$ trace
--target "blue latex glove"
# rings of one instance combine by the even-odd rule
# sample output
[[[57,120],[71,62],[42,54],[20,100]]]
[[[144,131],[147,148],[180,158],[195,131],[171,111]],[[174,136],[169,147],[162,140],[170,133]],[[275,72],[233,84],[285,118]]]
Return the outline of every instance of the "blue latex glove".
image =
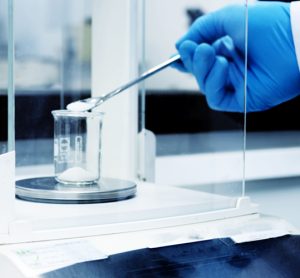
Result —
[[[178,41],[176,46],[182,58],[182,63],[174,64],[177,69],[192,73],[195,77],[201,90],[206,96],[207,101],[210,107],[216,110],[236,112],[243,112],[244,108],[245,36],[244,26],[245,22],[245,6],[229,6],[199,18],[191,27],[185,36]],[[295,53],[290,22],[290,7],[288,3],[272,2],[263,2],[248,6],[248,61],[247,112],[265,110],[290,99],[300,94],[300,75]]]

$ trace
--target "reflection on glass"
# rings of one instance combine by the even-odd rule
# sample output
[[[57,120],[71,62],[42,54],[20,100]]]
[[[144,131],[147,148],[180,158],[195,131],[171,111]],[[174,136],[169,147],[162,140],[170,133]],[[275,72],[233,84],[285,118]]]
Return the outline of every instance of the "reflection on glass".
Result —
[[[8,0],[0,0],[0,31],[1,29],[0,36],[0,155],[8,151],[8,91]]]
[[[157,142],[156,155],[156,183],[177,186],[212,194],[211,196],[221,196],[230,200],[225,206],[235,206],[237,198],[243,195],[243,155],[244,114],[218,112],[209,108],[204,95],[200,92],[197,84],[192,76],[177,72],[169,68],[146,83],[146,128],[155,133]],[[149,0],[146,4],[146,50],[145,67],[149,68],[165,58],[176,52],[174,44],[187,30],[194,20],[205,14],[231,4],[239,4],[244,5],[245,1],[197,1],[169,1]],[[163,14],[172,7],[172,16]],[[241,32],[245,32],[245,26],[241,25]],[[245,15],[245,10],[241,9],[243,16]]]
[[[81,0],[75,1],[30,0],[26,1],[15,0],[15,54],[16,58],[15,69],[16,103],[16,137],[17,165],[21,166],[41,164],[51,164],[53,156],[53,123],[51,111],[57,109],[64,109],[67,103],[80,98],[89,97],[91,88],[91,1]]]
[[[51,111],[64,108],[67,103],[79,98],[88,97],[90,93],[91,39],[91,0],[69,1],[31,0],[25,1],[15,0],[15,13],[16,81],[16,112],[17,166],[52,164],[53,150],[53,124]],[[238,114],[217,112],[209,109],[193,78],[168,68],[145,83],[146,102],[141,101],[140,118],[143,126],[155,133],[157,141],[156,158],[156,183],[184,187],[188,189],[186,202],[194,202],[192,190],[197,190],[203,198],[202,211],[235,207],[237,198],[243,195],[243,114]],[[147,0],[145,4],[144,15],[145,25],[143,25],[141,44],[144,60],[141,69],[150,68],[167,59],[175,52],[174,43],[187,29],[192,21],[197,17],[231,3],[231,1],[222,2],[214,1],[210,4],[206,1],[198,2],[196,6],[194,1],[172,0],[163,1],[157,0]],[[163,14],[172,7],[172,16]],[[35,17],[31,16],[34,9]],[[119,37],[115,32],[112,36]],[[240,26],[243,32],[245,26]]]

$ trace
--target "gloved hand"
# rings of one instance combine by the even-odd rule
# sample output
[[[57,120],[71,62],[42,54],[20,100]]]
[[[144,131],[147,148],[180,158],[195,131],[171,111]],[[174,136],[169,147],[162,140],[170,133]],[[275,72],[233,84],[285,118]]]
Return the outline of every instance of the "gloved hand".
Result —
[[[229,6],[215,12],[203,16],[196,20],[187,33],[177,42],[176,46],[183,61],[174,65],[178,69],[192,73],[195,77],[201,90],[206,96],[207,101],[210,107],[216,110],[236,112],[244,112],[244,106],[245,40],[245,6]],[[300,75],[295,52],[291,28],[289,4],[277,2],[262,2],[248,6],[248,68],[247,73],[248,77],[247,92],[247,112],[265,110],[290,99],[300,94]]]

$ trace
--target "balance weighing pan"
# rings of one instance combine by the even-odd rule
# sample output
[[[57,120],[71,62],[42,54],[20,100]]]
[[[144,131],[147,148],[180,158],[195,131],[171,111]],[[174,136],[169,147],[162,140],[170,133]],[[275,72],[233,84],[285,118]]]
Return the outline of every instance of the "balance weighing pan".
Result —
[[[118,201],[128,199],[134,197],[136,193],[136,184],[133,182],[124,180],[105,178],[100,179],[99,182],[87,185],[68,185],[57,182],[53,176],[43,177],[24,179],[16,181],[16,197],[22,200],[45,203],[66,204],[82,204],[97,203]]]

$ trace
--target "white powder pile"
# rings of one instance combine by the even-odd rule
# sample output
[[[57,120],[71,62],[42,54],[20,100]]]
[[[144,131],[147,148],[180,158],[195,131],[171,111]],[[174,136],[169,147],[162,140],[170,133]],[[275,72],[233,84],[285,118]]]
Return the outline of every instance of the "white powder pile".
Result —
[[[59,175],[58,178],[59,180],[69,182],[78,182],[93,181],[97,179],[98,177],[90,172],[80,167],[73,167],[68,169]]]
[[[89,110],[92,108],[93,108],[94,104],[92,103],[85,102],[79,101],[75,101],[77,102],[73,102],[67,105],[67,110],[77,112],[81,112]]]

